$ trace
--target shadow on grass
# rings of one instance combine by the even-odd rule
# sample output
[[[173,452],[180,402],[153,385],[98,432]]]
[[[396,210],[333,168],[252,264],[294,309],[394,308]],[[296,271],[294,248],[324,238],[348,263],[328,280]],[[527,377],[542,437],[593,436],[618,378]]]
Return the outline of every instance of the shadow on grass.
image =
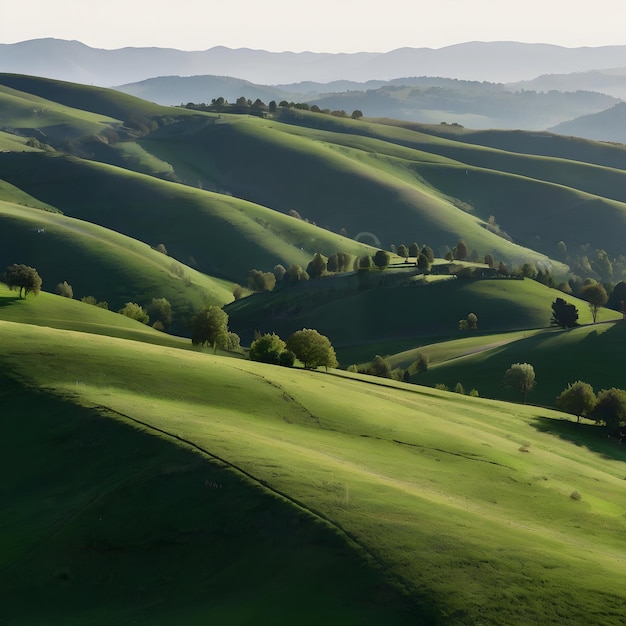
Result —
[[[20,300],[19,296],[15,295],[16,296],[0,296],[0,308],[2,308],[10,305]]]
[[[599,454],[608,459],[626,461],[626,445],[621,445],[617,439],[609,436],[607,427],[586,423],[578,423],[564,419],[555,419],[538,416],[531,425],[539,431],[553,434],[578,446],[585,447],[591,451]]]

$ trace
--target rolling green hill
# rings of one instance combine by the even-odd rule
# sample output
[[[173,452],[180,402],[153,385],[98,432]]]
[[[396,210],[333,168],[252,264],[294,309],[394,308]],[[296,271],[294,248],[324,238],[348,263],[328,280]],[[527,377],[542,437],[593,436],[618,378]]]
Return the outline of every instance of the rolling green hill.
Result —
[[[342,280],[325,279],[243,299],[227,305],[231,328],[245,339],[251,341],[254,331],[275,332],[285,338],[298,329],[314,327],[330,338],[337,351],[342,367],[371,360],[376,354],[389,355],[437,340],[459,337],[458,322],[472,312],[477,315],[481,332],[494,333],[522,329],[548,328],[552,312],[551,305],[557,296],[577,305],[582,323],[592,322],[586,303],[531,280],[466,280],[454,279],[425,283],[419,280],[407,286],[402,284],[374,286],[360,290],[358,283],[342,287]],[[619,319],[619,313],[606,310],[602,319]],[[384,278],[384,273],[371,272],[371,281]]]
[[[112,312],[45,292],[22,300],[2,285],[0,292],[0,400],[4,430],[0,528],[0,622],[34,625],[263,623],[284,624],[616,624],[623,617],[626,510],[623,503],[624,451],[602,428],[538,406],[523,406],[340,371],[303,371],[192,349],[190,340],[164,334]],[[516,264],[531,261],[566,278],[568,268],[554,259],[557,240],[622,255],[625,175],[616,152],[594,145],[545,144],[545,136],[472,134],[461,129],[431,129],[289,111],[267,118],[166,109],[111,91],[28,77],[1,75],[0,105],[10,121],[0,134],[0,268],[16,262],[38,267],[47,291],[65,279],[78,297],[92,295],[116,307],[164,296],[173,304],[180,333],[194,311],[209,303],[223,304],[245,345],[257,331],[287,335],[308,326],[332,338],[343,367],[383,354],[405,368],[420,348],[431,356],[431,366],[411,382],[473,386],[484,396],[518,399],[498,386],[507,367],[520,360],[534,363],[538,386],[528,400],[548,406],[566,384],[582,377],[597,388],[624,385],[620,378],[626,326],[611,322],[622,315],[603,309],[600,323],[565,331],[546,330],[557,295],[577,305],[583,325],[591,320],[585,303],[530,280],[417,276],[409,265],[303,282],[231,302],[234,283],[245,283],[249,270],[308,263],[315,252],[371,255],[376,248],[335,233],[343,229],[381,247],[419,241],[440,253],[463,237],[469,248]],[[458,321],[472,312],[478,316],[479,331],[469,336],[458,331]],[[512,242],[487,228],[492,214]]]
[[[294,209],[310,221],[335,231],[345,228],[350,235],[373,233],[383,247],[416,239],[438,250],[453,246],[461,238],[481,255],[491,253],[511,264],[530,260],[564,269],[554,262],[557,241],[564,240],[572,250],[581,245],[606,249],[610,256],[619,256],[621,248],[615,234],[625,218],[624,171],[616,166],[622,152],[609,163],[596,164],[599,150],[595,144],[576,145],[570,157],[562,145],[553,153],[544,147],[546,134],[510,133],[500,148],[476,143],[483,135],[462,133],[438,136],[428,127],[384,121],[350,120],[282,108],[273,119],[222,114],[205,114],[179,109],[165,109],[122,94],[63,83],[5,76],[0,82],[76,105],[83,99],[90,111],[114,116],[118,120],[130,120],[136,113],[145,119],[133,133],[92,145],[93,158],[236,197],[285,213]],[[487,221],[492,215],[514,244],[488,231]],[[9,172],[4,178],[16,185]]]
[[[342,623],[360,623],[365,608],[373,623],[518,624],[617,623],[625,600],[622,578],[624,511],[621,495],[625,457],[619,445],[589,431],[583,445],[575,444],[562,414],[360,377],[307,372],[118,339],[28,325],[0,321],[0,370],[22,381],[20,388],[2,378],[3,406],[10,407],[4,433],[13,442],[7,460],[14,469],[2,493],[11,515],[2,517],[3,566],[0,570],[3,616],[32,623],[103,623],[133,619],[139,623],[201,623],[209,617],[239,625],[273,612],[274,623],[317,623],[325,616],[343,614]],[[404,603],[380,581],[381,570],[359,567],[359,558],[382,567],[388,580],[409,594]],[[40,602],[24,602],[36,591]]]
[[[552,330],[525,336],[501,345],[491,337],[484,337],[481,345],[467,346],[439,362],[435,361],[428,371],[412,376],[412,381],[425,385],[446,384],[451,390],[460,381],[467,391],[475,387],[482,396],[520,402],[520,394],[514,390],[503,387],[502,382],[505,371],[514,363],[530,363],[536,371],[536,387],[528,396],[528,402],[546,406],[554,406],[557,396],[571,383],[580,380],[590,383],[596,392],[613,387],[624,388],[623,372],[619,366],[626,346],[626,325],[622,322],[595,323],[569,330]],[[393,363],[407,363],[411,356],[406,355]],[[437,351],[446,348],[444,344],[433,348]],[[423,349],[426,353],[431,348],[427,346]],[[474,343],[479,344],[481,340],[475,339]]]
[[[67,215],[119,232],[153,246],[163,243],[171,256],[208,274],[244,283],[251,268],[257,268],[269,271],[278,263],[306,265],[316,251],[328,254],[341,250],[357,254],[371,253],[371,248],[275,211],[228,196],[205,191],[135,173],[124,169],[80,159],[43,153],[27,154],[5,154],[0,154],[3,177],[19,188],[61,210]]]
[[[93,296],[100,301],[106,301],[112,310],[117,310],[130,301],[146,306],[153,298],[166,298],[172,306],[175,320],[174,329],[186,333],[189,319],[193,313],[208,304],[222,305],[232,300],[233,283],[209,277],[153,249],[144,243],[91,223],[55,213],[0,201],[0,227],[3,241],[0,262],[3,268],[13,263],[22,263],[36,268],[42,279],[44,288],[52,292],[56,285],[65,281],[71,285],[76,298]]]

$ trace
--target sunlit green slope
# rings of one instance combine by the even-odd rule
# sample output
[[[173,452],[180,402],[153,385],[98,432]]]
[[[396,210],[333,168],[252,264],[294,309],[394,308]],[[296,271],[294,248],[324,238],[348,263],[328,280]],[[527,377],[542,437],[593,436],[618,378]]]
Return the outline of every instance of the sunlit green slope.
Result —
[[[342,251],[358,254],[372,253],[371,248],[275,211],[228,196],[196,189],[107,165],[69,157],[41,154],[0,154],[3,178],[27,193],[61,210],[67,215],[114,230],[154,246],[163,243],[171,256],[208,274],[245,282],[250,269],[255,268],[270,272],[277,263],[306,265],[317,250],[327,254]]]
[[[75,332],[0,322],[3,349],[0,366],[6,372],[86,406],[96,406],[105,415],[178,444],[187,440],[201,454],[214,458],[321,519],[368,552],[430,612],[424,623],[471,624],[561,624],[566,617],[575,623],[614,624],[622,615],[625,512],[623,501],[624,453],[616,443],[590,433],[582,446],[573,443],[562,414],[382,381],[295,370],[98,336],[84,342]],[[185,464],[160,462],[149,447],[141,447],[143,483],[113,468],[105,490],[83,487],[83,499],[76,497],[84,482],[60,483],[34,482],[42,502],[68,502],[56,519],[40,514],[34,517],[40,525],[20,523],[33,501],[18,498],[26,489],[17,483],[2,538],[20,533],[21,541],[13,544],[4,590],[33,581],[54,606],[75,607],[77,621],[87,596],[95,616],[129,606],[113,578],[107,579],[108,597],[95,590],[103,567],[111,574],[114,558],[123,573],[137,571],[139,556],[155,560],[134,600],[138,618],[149,615],[143,602],[158,592],[159,555],[213,536],[230,547],[243,520],[239,517],[230,535],[216,534],[215,524],[233,514],[229,504],[216,509],[212,523],[193,511],[185,518],[187,503],[168,476],[203,476]],[[162,488],[176,496],[181,518],[168,508],[138,527],[127,512],[155,488],[149,477],[160,467]],[[87,437],[73,428],[55,429],[49,424],[49,440],[70,449],[88,446],[93,459],[105,454],[112,437]],[[210,581],[221,580],[227,595],[236,579],[246,600],[252,583],[245,555],[241,555],[216,579],[208,562]],[[210,507],[216,483],[231,493],[231,482],[218,483],[209,472],[205,481],[194,480]],[[192,584],[186,609],[201,619],[202,606]],[[178,607],[175,594],[161,597],[162,620]],[[262,506],[243,515],[255,528],[267,509]],[[186,576],[182,568],[172,573],[174,587]],[[325,609],[324,593],[316,597],[317,610]],[[49,454],[39,439],[37,458]]]
[[[0,239],[2,243],[0,266],[4,268],[14,263],[22,263],[36,268],[42,278],[44,289],[53,292],[57,284],[65,281],[71,285],[76,298],[91,296],[108,302],[112,309],[117,310],[130,301],[146,306],[153,298],[166,298],[172,305],[177,322],[176,327],[183,331],[191,314],[209,304],[221,305],[232,300],[233,284],[207,276],[153,249],[144,243],[92,223],[49,212],[0,201]]]
[[[626,346],[626,325],[622,321],[593,324],[569,330],[552,330],[548,332],[519,337],[513,342],[500,345],[498,340],[485,336],[482,341],[474,338],[464,352],[460,349],[440,362],[435,356],[435,362],[427,371],[412,378],[414,382],[430,385],[441,383],[453,388],[460,381],[468,392],[473,387],[483,396],[521,402],[521,394],[515,390],[506,388],[501,384],[504,374],[512,363],[530,363],[536,372],[536,387],[528,396],[528,402],[554,407],[557,396],[571,383],[580,380],[590,383],[596,392],[613,387],[624,388],[623,370],[620,366]],[[445,345],[432,347],[434,351],[445,349]],[[619,314],[613,318],[622,319]]]
[[[358,289],[358,276],[353,281],[348,287],[342,280],[325,279],[243,299],[229,304],[226,308],[230,316],[231,327],[247,339],[252,339],[254,331],[275,332],[286,338],[295,330],[312,327],[327,335],[336,347],[343,367],[372,359],[376,354],[387,355],[437,340],[459,337],[458,322],[472,312],[478,316],[480,331],[489,333],[549,327],[552,313],[551,305],[558,296],[577,305],[581,322],[592,322],[587,304],[531,280],[512,280],[506,279],[476,280],[452,279],[425,283],[418,281],[408,285],[393,285]],[[606,311],[606,320],[622,317],[618,312]],[[372,272],[372,281],[380,273]]]

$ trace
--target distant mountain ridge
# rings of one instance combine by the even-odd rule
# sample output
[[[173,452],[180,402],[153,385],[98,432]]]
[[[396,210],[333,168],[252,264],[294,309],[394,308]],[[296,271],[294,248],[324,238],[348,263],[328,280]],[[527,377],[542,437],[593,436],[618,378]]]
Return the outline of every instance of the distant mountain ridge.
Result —
[[[531,44],[512,42],[467,42],[438,49],[424,48],[401,48],[384,53],[361,52],[348,54],[273,52],[243,48],[233,49],[218,46],[202,51],[191,52],[164,48],[123,48],[114,50],[96,49],[79,42],[47,38],[0,45],[0,72],[27,74],[100,86],[110,86],[139,81],[156,76],[173,75],[186,76],[206,74],[230,76],[262,84],[277,84],[304,81],[330,82],[336,80],[389,80],[403,76],[426,75],[495,82],[508,82],[529,80],[543,74],[581,72],[598,69],[626,66],[626,46],[567,48],[546,44]]]
[[[236,78],[216,76],[194,76],[190,77],[166,76],[120,86],[116,90],[167,106],[190,103],[208,103],[221,96],[231,103],[242,97],[254,101],[259,99],[266,103],[284,101],[304,102],[322,109],[352,111],[359,110],[369,117],[383,117],[427,123],[453,122],[476,129],[495,128],[514,128],[526,130],[543,130],[565,121],[606,110],[620,101],[609,95],[585,91],[540,93],[520,89],[513,91],[503,84],[432,77],[407,77],[386,81],[369,81],[362,83],[351,81],[335,81],[328,83],[303,82],[278,86],[259,85]]]

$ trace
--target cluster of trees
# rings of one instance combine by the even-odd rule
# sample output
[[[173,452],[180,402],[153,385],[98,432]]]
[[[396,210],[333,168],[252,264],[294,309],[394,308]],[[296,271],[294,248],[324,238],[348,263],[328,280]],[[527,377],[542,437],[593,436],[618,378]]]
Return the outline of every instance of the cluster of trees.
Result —
[[[329,339],[314,329],[303,329],[292,333],[285,343],[277,334],[265,334],[256,338],[251,344],[249,355],[251,360],[292,367],[296,358],[301,361],[306,369],[315,369],[319,367],[337,367],[338,363],[334,349]]]
[[[464,319],[459,320],[459,330],[463,331],[472,330],[478,330],[478,319],[477,315],[473,313],[469,313],[467,317]]]
[[[24,298],[30,293],[36,295],[40,292],[42,284],[42,280],[35,268],[22,264],[12,264],[6,268],[3,278],[10,290],[17,290],[19,294],[19,299]]]
[[[350,365],[347,369],[347,371],[407,382],[410,382],[411,376],[428,370],[429,361],[428,356],[418,351],[416,360],[405,370],[400,367],[393,369],[388,360],[378,355],[367,365],[359,368],[356,364]]]
[[[228,330],[228,314],[221,307],[214,305],[209,305],[195,315],[192,321],[192,345],[197,346],[207,346],[212,347],[216,352],[218,348],[233,352],[241,352],[239,335]]]
[[[594,323],[597,321],[597,316],[600,309],[609,302],[609,297],[604,286],[590,278],[581,288],[578,295],[582,299],[588,302],[589,307]],[[551,305],[552,310],[551,325],[563,328],[572,328],[578,325],[579,312],[576,306],[559,297]],[[624,307],[624,300],[621,300],[618,310],[624,311],[626,317],[626,307]],[[624,286],[626,292],[626,283]]]
[[[125,306],[118,310],[119,313],[147,325],[152,320],[152,327],[158,330],[165,331],[170,327],[173,321],[173,314],[170,302],[165,298],[153,298],[147,306],[145,307],[133,302],[126,303]]]
[[[414,264],[420,269],[426,271],[430,270],[435,257],[432,249],[425,244],[421,248],[415,241],[408,246],[402,243],[397,246],[398,247],[392,246],[392,251],[395,247],[395,253],[399,256],[405,259],[405,263],[409,263],[409,257],[415,259]]]
[[[303,110],[345,118],[359,119],[363,117],[362,111],[355,109],[349,117],[345,110],[338,110],[322,109],[316,105],[310,105],[307,103],[297,103],[284,100],[277,103],[273,100],[266,104],[259,98],[253,101],[242,96],[233,103],[229,103],[224,97],[213,98],[210,104],[204,103],[195,103],[189,102],[180,106],[187,109],[222,113],[227,113],[248,114],[262,116],[266,113],[275,113],[279,108]]]
[[[626,256],[622,254],[616,257],[611,257],[604,249],[598,249],[592,250],[589,244],[585,244],[577,247],[575,251],[569,251],[565,242],[561,240],[557,243],[556,250],[556,258],[568,264],[573,272],[582,277],[587,278],[593,278],[608,284],[617,277],[626,275]]]
[[[578,423],[581,417],[587,417],[603,424],[612,429],[617,429],[626,424],[626,391],[618,388],[603,389],[596,395],[591,385],[580,380],[567,386],[558,396],[556,400],[557,408],[577,416]]]

